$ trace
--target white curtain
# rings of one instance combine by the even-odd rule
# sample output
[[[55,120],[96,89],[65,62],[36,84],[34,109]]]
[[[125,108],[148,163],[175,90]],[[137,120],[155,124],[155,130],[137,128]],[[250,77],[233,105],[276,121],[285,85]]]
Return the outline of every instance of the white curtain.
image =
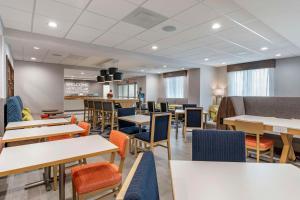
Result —
[[[184,98],[184,86],[186,77],[184,76],[178,76],[176,77],[169,77],[164,79],[165,83],[165,87],[166,95],[167,98]]]
[[[273,91],[273,80],[274,68],[262,68],[264,69],[245,70],[241,71],[229,72],[228,75],[228,95],[231,96],[272,96],[274,92]]]

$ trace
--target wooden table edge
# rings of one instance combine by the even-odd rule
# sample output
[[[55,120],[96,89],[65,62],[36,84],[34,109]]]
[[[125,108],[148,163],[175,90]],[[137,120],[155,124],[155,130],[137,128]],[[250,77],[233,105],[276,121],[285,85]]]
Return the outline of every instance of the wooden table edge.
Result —
[[[24,126],[12,127],[6,127],[5,130],[14,130],[19,129],[32,128],[46,126],[51,126],[64,125],[71,124],[71,122],[67,121],[65,122],[53,123],[49,124],[33,125]]]

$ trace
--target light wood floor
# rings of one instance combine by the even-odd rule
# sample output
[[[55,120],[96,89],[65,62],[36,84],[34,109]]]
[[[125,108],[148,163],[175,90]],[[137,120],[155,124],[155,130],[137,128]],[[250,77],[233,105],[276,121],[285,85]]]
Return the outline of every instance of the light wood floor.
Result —
[[[46,192],[45,187],[43,186],[39,186],[28,190],[24,190],[24,185],[31,182],[37,181],[42,179],[42,170],[38,171],[35,171],[3,178],[0,178],[0,200],[16,200],[20,199],[25,200],[53,200],[58,199],[58,191],[54,191]],[[173,200],[172,195],[171,178],[168,164],[167,155],[167,150],[161,147],[157,147],[154,151],[157,171],[160,196],[161,200]],[[171,144],[172,148],[172,159],[179,160],[191,160],[191,132],[188,136],[187,143],[183,142],[180,128],[179,133],[179,137],[177,141],[175,138],[175,130],[172,130]],[[125,179],[135,159],[133,155],[129,154],[126,160],[125,164],[125,168],[123,174],[123,180]],[[66,189],[66,199],[72,199],[72,189],[71,187],[70,176],[67,176]],[[104,157],[96,157],[88,160],[88,162],[95,162],[103,160],[108,159],[108,155]],[[107,200],[114,199],[113,195],[105,198]],[[255,161],[252,159],[248,159],[248,161]],[[69,175],[69,170],[67,170],[67,175]]]

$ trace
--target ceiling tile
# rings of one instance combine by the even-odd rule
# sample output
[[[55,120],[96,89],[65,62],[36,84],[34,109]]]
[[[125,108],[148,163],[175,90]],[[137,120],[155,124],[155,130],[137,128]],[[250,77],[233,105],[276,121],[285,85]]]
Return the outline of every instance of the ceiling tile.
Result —
[[[81,12],[81,10],[77,8],[51,0],[37,0],[35,12],[36,14],[44,16],[51,18],[54,18],[58,20],[68,20],[74,22]]]
[[[89,5],[87,9],[96,13],[113,18],[119,20],[123,18],[135,9],[137,8],[137,5],[124,0],[93,0],[91,4]]]
[[[191,26],[201,24],[208,21],[218,17],[220,15],[218,14],[210,8],[202,4],[199,4],[195,6],[172,18],[180,22]]]
[[[204,0],[203,3],[211,8],[212,8],[221,14],[224,14],[235,11],[240,9],[241,7],[233,1],[231,0]]]
[[[57,2],[64,3],[64,4],[72,6],[78,8],[82,9],[85,8],[85,7],[89,1],[87,0],[56,0]]]
[[[30,12],[34,11],[33,10],[34,4],[34,0],[0,0],[0,6],[5,6],[7,7],[16,9],[25,11]]]
[[[122,22],[122,21],[118,23],[109,30],[109,32],[120,34],[123,34],[128,36],[132,36],[136,35],[141,32],[145,30],[144,28],[131,24],[124,22]]]
[[[146,1],[147,0],[126,0],[128,1],[135,4],[140,5]]]
[[[70,28],[72,24],[73,23],[69,21],[59,20],[38,15],[35,15],[34,17],[33,32],[48,35],[58,37],[64,37]],[[57,28],[52,28],[48,27],[48,22],[52,20],[54,20],[58,23]]]
[[[171,17],[177,14],[194,5],[198,3],[197,1],[193,0],[162,0],[148,0],[142,7],[146,8],[167,17]]]
[[[148,30],[144,32],[143,32],[140,34],[136,36],[136,38],[150,42],[154,42],[164,38],[166,37],[166,35],[162,35],[160,32]]]
[[[76,40],[78,41],[90,43],[91,42],[99,36],[100,36],[100,34],[104,33],[104,31],[98,30],[83,26],[79,25],[74,25],[66,37],[67,39]]]
[[[240,23],[246,23],[251,21],[256,20],[256,18],[248,12],[246,10],[242,9],[240,10],[239,10],[226,14],[226,16],[233,20],[234,20]]]
[[[129,38],[128,36],[120,33],[115,33],[108,31],[100,37],[96,39],[93,43],[96,44],[100,45],[107,46],[111,47],[116,45],[124,41]]]
[[[144,41],[133,38],[131,39],[130,39],[114,47],[127,50],[133,50],[147,45],[148,43]]]
[[[150,29],[150,30],[160,32],[160,34],[167,36],[169,36],[175,34],[176,34],[185,30],[189,27],[189,26],[183,23],[181,23],[173,19],[168,19],[170,20],[167,20],[157,25]],[[177,29],[176,30],[171,32],[167,32],[163,30],[163,26],[164,27],[167,26],[173,26]]]
[[[7,28],[11,28],[19,30],[27,31],[31,31],[31,22],[32,14],[28,12],[26,12],[19,10],[14,9],[2,6],[0,6],[0,16],[2,19],[5,27]]]
[[[68,53],[63,51],[58,50],[54,50],[52,49],[48,51],[47,54],[44,59],[43,62],[50,63],[60,63],[63,59],[69,55]]]
[[[101,30],[105,30],[109,28],[117,22],[116,20],[106,17],[96,14],[92,12],[86,11],[85,10],[78,20],[77,23],[78,24],[90,27]]]

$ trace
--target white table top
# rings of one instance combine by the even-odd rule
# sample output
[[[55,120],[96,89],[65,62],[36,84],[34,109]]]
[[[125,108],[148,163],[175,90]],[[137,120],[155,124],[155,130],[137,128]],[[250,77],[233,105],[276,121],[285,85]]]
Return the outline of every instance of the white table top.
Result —
[[[288,164],[251,163],[236,163],[189,161],[177,161],[171,160],[170,164],[173,188],[174,200],[194,200],[198,199],[207,200],[279,200],[285,199],[294,200],[299,200],[299,195],[297,192],[300,187],[300,169],[292,165]]]
[[[94,135],[90,136],[80,137],[62,140],[47,142],[11,147],[8,147],[3,149],[0,155],[0,176],[4,176],[12,174],[22,173],[28,171],[39,169],[45,167],[76,161],[81,159],[95,156],[103,154],[117,151],[118,147],[99,135]]]
[[[135,123],[139,125],[150,123],[150,116],[148,115],[133,115],[129,116],[119,117],[118,119],[130,122]]]
[[[49,126],[40,127],[34,128],[23,129],[9,130],[6,131],[2,139],[2,142],[9,143],[7,142],[25,141],[23,140],[39,139],[46,138],[50,136],[56,136],[66,134],[78,134],[84,131],[82,128],[74,124],[69,124],[69,125]]]
[[[226,120],[232,120],[232,121],[236,120],[253,121],[257,122],[261,122],[265,125],[272,126],[284,127],[287,128],[300,130],[300,120],[298,119],[287,119],[271,117],[254,116],[250,115],[242,115],[233,117],[227,118],[224,119]]]
[[[25,128],[29,128],[41,126],[55,125],[59,125],[71,123],[69,121],[63,118],[57,118],[59,119],[54,119],[36,120],[27,121],[13,122],[9,122],[6,127],[6,130],[19,129]]]

